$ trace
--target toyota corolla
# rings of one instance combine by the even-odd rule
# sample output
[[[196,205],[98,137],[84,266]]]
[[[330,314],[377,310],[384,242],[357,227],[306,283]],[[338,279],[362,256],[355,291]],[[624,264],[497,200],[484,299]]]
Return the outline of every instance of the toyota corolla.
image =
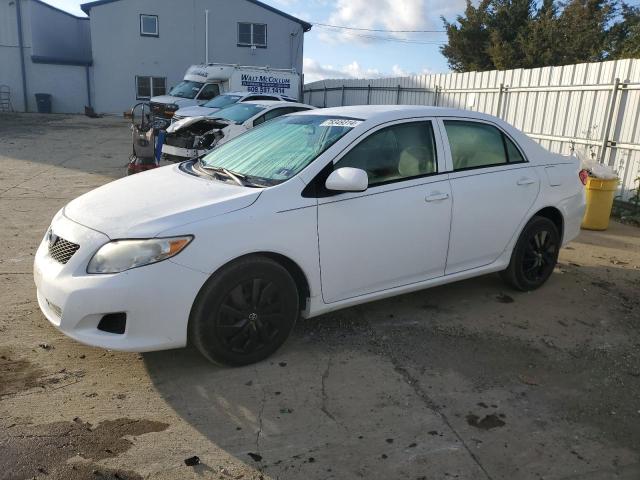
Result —
[[[56,214],[36,254],[34,272],[39,306],[49,321],[67,335],[87,344],[124,351],[148,351],[182,347],[190,341],[208,360],[229,365],[242,365],[262,360],[284,344],[299,316],[310,317],[357,304],[495,272],[516,289],[527,291],[541,287],[553,272],[560,248],[578,234],[584,207],[584,175],[575,159],[550,153],[516,129],[494,117],[474,112],[415,106],[358,106],[307,111],[277,118],[226,143],[201,158],[111,182],[72,201]]]

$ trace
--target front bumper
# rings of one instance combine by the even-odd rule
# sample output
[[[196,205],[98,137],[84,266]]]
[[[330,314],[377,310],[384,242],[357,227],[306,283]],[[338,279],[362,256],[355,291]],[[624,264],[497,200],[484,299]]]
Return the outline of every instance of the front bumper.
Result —
[[[38,304],[45,317],[64,334],[85,344],[116,350],[141,352],[181,347],[186,346],[188,318],[194,299],[208,277],[204,274],[174,263],[170,260],[116,274],[90,275],[86,273],[86,266],[97,249],[110,240],[107,236],[76,223],[58,214],[51,227],[55,234],[81,246],[66,264],[59,263],[49,256],[47,238],[43,240],[36,253],[34,264],[34,279],[36,284]],[[105,314],[122,312],[127,314],[126,328],[123,334],[109,333],[98,329],[98,324]]]
[[[183,148],[165,144],[162,147],[162,152],[163,154],[175,157],[180,157],[184,159],[191,159],[208,152],[208,150],[203,150]]]

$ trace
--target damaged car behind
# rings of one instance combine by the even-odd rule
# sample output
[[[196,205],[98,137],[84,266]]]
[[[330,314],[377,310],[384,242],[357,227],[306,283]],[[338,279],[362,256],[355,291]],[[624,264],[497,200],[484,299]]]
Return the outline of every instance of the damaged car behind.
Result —
[[[203,155],[215,147],[223,144],[243,133],[267,121],[288,114],[316,108],[309,105],[287,101],[278,101],[262,100],[260,101],[250,101],[232,104],[210,115],[184,118],[177,121],[168,127],[165,140],[162,148],[163,158],[170,161],[182,161]]]
[[[237,92],[231,92],[219,95],[202,105],[188,106],[178,109],[173,116],[171,123],[174,123],[179,120],[190,117],[205,116],[210,116],[222,109],[236,103],[240,103],[252,101],[262,101],[266,100],[281,101],[296,103],[297,100],[284,95],[274,94],[258,94],[246,91],[241,91]]]

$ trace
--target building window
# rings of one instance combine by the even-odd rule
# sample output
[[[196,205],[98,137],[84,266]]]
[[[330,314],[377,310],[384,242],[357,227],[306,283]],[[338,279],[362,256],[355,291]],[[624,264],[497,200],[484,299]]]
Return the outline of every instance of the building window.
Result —
[[[158,96],[166,94],[166,77],[136,76],[136,98],[139,100],[145,100],[150,98],[153,96]]]
[[[267,48],[267,24],[249,23],[238,23],[238,46],[254,46],[262,48]]]
[[[148,36],[159,37],[158,15],[150,15],[140,14],[140,36]]]

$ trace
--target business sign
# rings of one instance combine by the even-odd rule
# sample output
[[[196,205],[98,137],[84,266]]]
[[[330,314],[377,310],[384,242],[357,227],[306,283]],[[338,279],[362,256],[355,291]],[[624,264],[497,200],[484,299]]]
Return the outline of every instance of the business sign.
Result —
[[[287,90],[291,90],[291,82],[289,78],[281,78],[264,75],[260,75],[242,74],[241,79],[241,85],[247,88],[248,91],[256,93],[262,93],[285,94]]]

